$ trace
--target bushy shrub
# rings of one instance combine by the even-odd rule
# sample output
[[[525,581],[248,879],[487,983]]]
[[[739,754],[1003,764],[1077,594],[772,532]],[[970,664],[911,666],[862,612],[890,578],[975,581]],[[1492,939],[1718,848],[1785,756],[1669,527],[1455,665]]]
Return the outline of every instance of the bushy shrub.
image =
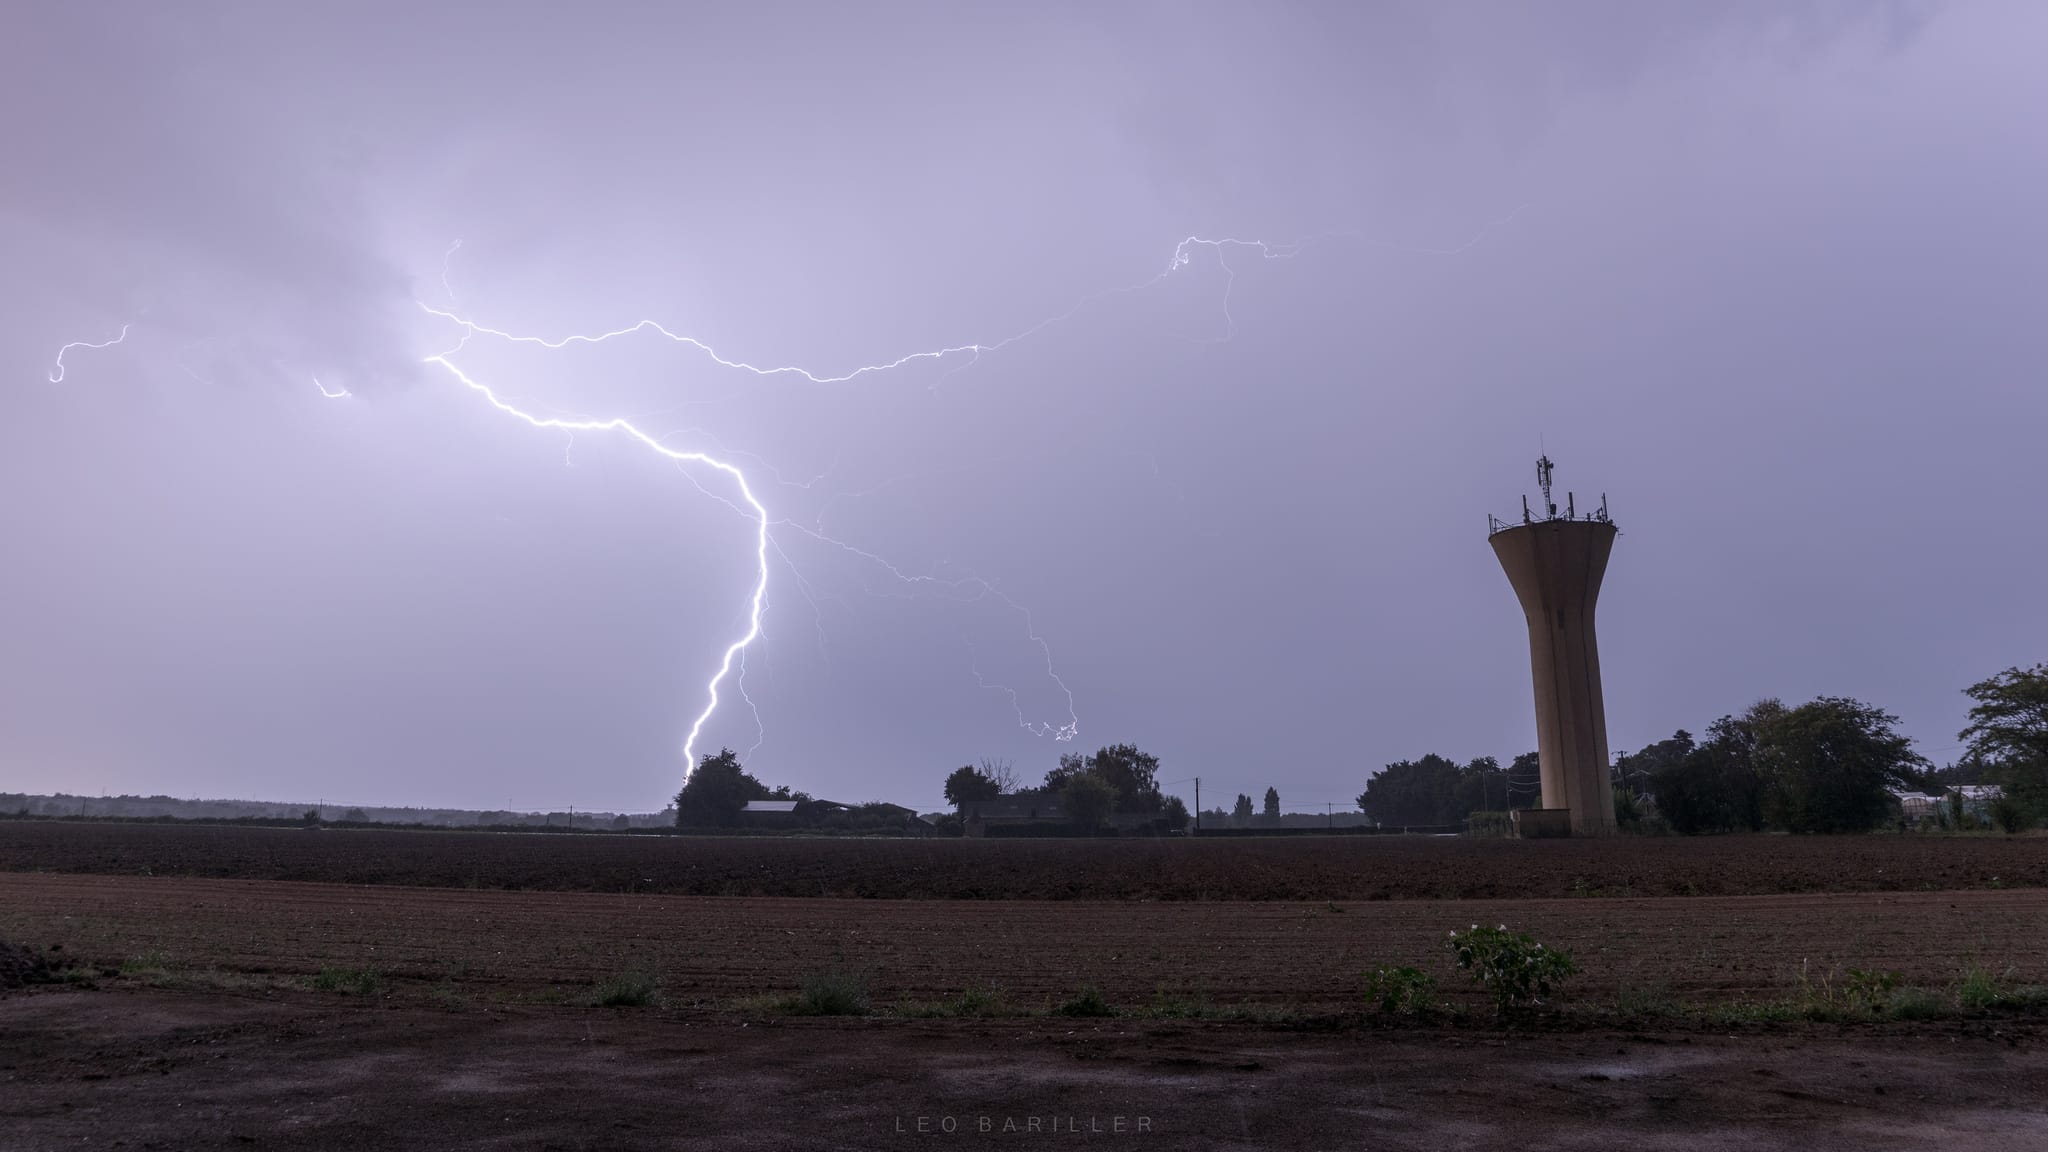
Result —
[[[1526,933],[1509,931],[1506,926],[1484,927],[1475,924],[1466,932],[1451,931],[1449,942],[1457,967],[1470,973],[1495,999],[1497,1009],[1503,1014],[1540,1003],[1577,970],[1569,952],[1547,948]]]
[[[1506,837],[1511,830],[1510,815],[1507,811],[1474,811],[1467,817],[1466,828],[1467,834],[1476,837]]]
[[[53,977],[53,968],[41,952],[31,947],[0,940],[0,988],[11,988],[27,984],[45,982]]]
[[[1988,814],[1993,824],[2007,834],[2016,834],[2029,828],[2033,824],[2032,814],[2025,804],[2009,794],[2004,794],[1993,800],[1989,806]]]
[[[1883,1012],[1889,1005],[1901,981],[1898,973],[1851,968],[1846,970],[1843,989],[1844,995],[1850,1005],[1874,1013]]]
[[[1381,968],[1367,974],[1365,993],[1367,1001],[1380,1013],[1386,1015],[1424,1015],[1435,1007],[1435,979],[1427,973],[1412,967]]]
[[[841,966],[811,972],[803,977],[798,994],[790,1006],[792,1015],[814,1016],[863,1015],[869,1010],[868,980],[864,974]]]

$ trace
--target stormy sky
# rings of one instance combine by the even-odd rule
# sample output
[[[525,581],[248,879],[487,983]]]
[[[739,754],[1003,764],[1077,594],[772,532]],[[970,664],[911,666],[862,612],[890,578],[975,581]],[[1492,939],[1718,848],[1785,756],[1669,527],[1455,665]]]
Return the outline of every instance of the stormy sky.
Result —
[[[757,579],[755,514],[730,474],[614,433],[535,428],[462,380],[539,421],[626,419],[675,453],[702,453],[741,471],[769,518],[764,631],[735,664],[696,750],[739,749],[758,776],[836,799],[935,805],[950,766],[1005,757],[1034,777],[1063,751],[1129,740],[1163,759],[1162,779],[1202,776],[1204,802],[1276,786],[1288,808],[1347,806],[1379,764],[1428,752],[1507,757],[1535,746],[1525,632],[1486,541],[1485,515],[1517,512],[1540,449],[1583,506],[1606,494],[1622,534],[1599,609],[1611,746],[1630,750],[1768,695],[1861,697],[1898,714],[1937,762],[1954,757],[1966,683],[2044,655],[2048,8],[2030,4],[22,5],[0,39],[0,788],[646,811],[661,806]]]

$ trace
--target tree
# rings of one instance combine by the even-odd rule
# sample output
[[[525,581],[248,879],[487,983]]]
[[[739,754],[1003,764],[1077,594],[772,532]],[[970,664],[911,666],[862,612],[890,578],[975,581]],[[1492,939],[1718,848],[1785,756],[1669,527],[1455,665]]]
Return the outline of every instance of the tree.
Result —
[[[1613,785],[1612,790],[1614,815],[1617,827],[1627,831],[1639,831],[1643,825],[1642,811],[1638,793],[1622,785]]]
[[[743,768],[736,754],[727,747],[715,755],[706,755],[676,797],[676,822],[678,827],[730,827],[738,823],[740,813],[749,801],[767,799],[771,791]]]
[[[1114,810],[1117,802],[1116,790],[1109,782],[1091,773],[1084,772],[1071,776],[1061,791],[1063,804],[1075,829],[1091,833],[1100,829]]]
[[[1910,739],[1894,731],[1897,718],[1873,706],[1846,697],[1820,697],[1767,722],[1760,734],[1759,759],[1766,784],[1765,809],[1777,824],[1795,832],[1843,832],[1867,830],[1885,821],[1895,802],[1889,789],[1906,785],[1911,773],[1927,764],[1912,748]]]
[[[1649,745],[1635,753],[1621,753],[1616,755],[1612,769],[1613,783],[1637,795],[1648,788],[1650,780],[1660,771],[1680,763],[1696,748],[1693,736],[1681,728],[1671,738]]]
[[[1240,793],[1236,799],[1231,816],[1231,822],[1233,827],[1245,827],[1249,825],[1254,813],[1254,803],[1248,795]]]
[[[1010,794],[1018,791],[1019,783],[1014,767],[1008,760],[984,758],[979,763],[980,773],[997,786],[998,794]]]
[[[1156,756],[1143,752],[1131,743],[1102,747],[1089,760],[1089,770],[1112,785],[1117,793],[1116,811],[1134,813],[1157,813],[1162,806],[1163,798],[1156,779],[1159,761]]]
[[[1281,819],[1280,800],[1276,788],[1269,786],[1263,798],[1262,818],[1270,824],[1278,825]]]
[[[1170,796],[1165,798],[1162,808],[1162,813],[1169,829],[1176,832],[1186,828],[1190,821],[1189,811],[1185,803],[1177,796]]]
[[[1073,752],[1062,755],[1056,768],[1048,772],[1044,787],[1049,790],[1061,790],[1075,777],[1082,774],[1093,774],[1111,785],[1117,796],[1115,811],[1151,814],[1159,811],[1163,798],[1156,780],[1159,759],[1127,743],[1103,747],[1087,758]]]
[[[1047,791],[1060,792],[1075,777],[1087,772],[1089,767],[1087,758],[1079,753],[1063,753],[1059,758],[1057,766],[1047,772],[1042,788]]]
[[[616,814],[611,822],[611,827],[615,830],[628,830],[632,827],[630,815],[622,814]]]
[[[1647,783],[1663,819],[1675,831],[1684,834],[1761,829],[1765,823],[1765,784],[1762,751],[1769,728],[1788,712],[1778,700],[1762,699],[1739,715],[1725,715],[1709,726],[1705,742],[1694,745],[1683,729],[1672,738],[1638,752],[1648,770]]]
[[[1507,809],[1515,809],[1539,807],[1541,802],[1540,754],[1533,751],[1516,756],[1505,774],[1505,788],[1508,799]]]
[[[1464,820],[1475,810],[1495,810],[1497,805],[1528,807],[1536,801],[1535,792],[1518,797],[1509,790],[1510,777],[1493,757],[1479,757],[1462,766],[1440,755],[1428,754],[1417,760],[1392,763],[1367,780],[1366,790],[1356,799],[1361,810],[1380,823],[1399,825],[1452,825]]]
[[[1970,723],[1958,736],[1968,742],[1968,758],[1988,765],[1985,774],[2001,784],[2005,792],[2033,813],[2048,812],[2048,662],[2028,669],[2013,667],[1964,689],[1974,702],[1969,714]]]
[[[368,817],[361,808],[352,807],[344,814],[343,821],[348,822],[361,823],[368,822]]]
[[[992,800],[1003,794],[1001,785],[982,770],[972,765],[964,765],[947,776],[944,785],[944,796],[948,802],[958,808],[972,802]]]

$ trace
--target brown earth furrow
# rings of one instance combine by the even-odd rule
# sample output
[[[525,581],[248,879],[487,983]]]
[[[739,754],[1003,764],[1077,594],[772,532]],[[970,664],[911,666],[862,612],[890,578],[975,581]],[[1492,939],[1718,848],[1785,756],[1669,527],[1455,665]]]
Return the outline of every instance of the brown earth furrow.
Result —
[[[629,967],[657,973],[676,997],[717,1000],[792,987],[804,973],[837,964],[867,969],[884,999],[931,999],[991,984],[1033,1001],[1064,995],[1089,982],[1123,1003],[1147,999],[1163,988],[1231,1001],[1332,1003],[1353,997],[1363,970],[1383,964],[1414,964],[1455,986],[1443,940],[1454,927],[1503,922],[1574,952],[1583,970],[1578,992],[1608,996],[1625,989],[1692,1000],[1785,993],[1803,970],[1817,980],[1851,966],[1896,971],[1909,982],[1941,985],[1975,964],[2030,982],[2048,982],[2048,893],[2041,890],[1583,900],[1256,903],[964,902],[702,897],[483,891],[251,881],[0,873],[0,935],[110,961],[154,950],[182,968],[304,974],[326,967],[376,968],[395,978],[482,984],[557,994]]]
[[[1425,836],[1023,841],[573,835],[135,824],[0,820],[0,871],[167,875],[477,889],[880,899],[1139,901],[1507,899],[1566,897],[1738,896],[1798,892],[1871,892],[2048,887],[2048,837],[1902,835],[1667,837],[1532,842]]]

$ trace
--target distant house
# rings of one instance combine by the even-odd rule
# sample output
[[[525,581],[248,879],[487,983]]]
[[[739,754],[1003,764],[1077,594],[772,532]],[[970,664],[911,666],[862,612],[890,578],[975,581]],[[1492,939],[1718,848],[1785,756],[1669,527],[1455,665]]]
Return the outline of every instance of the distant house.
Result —
[[[754,800],[746,802],[740,812],[740,824],[744,827],[790,827],[797,823],[796,811],[799,801],[787,800]]]
[[[991,828],[1008,829],[1036,826],[1050,830],[1067,825],[1069,821],[1058,793],[1043,789],[1024,791],[987,800],[966,802],[959,807],[966,837],[982,837],[988,835]]]
[[[1031,835],[1059,835],[1068,831],[1071,822],[1059,791],[1037,789],[1018,792],[983,801],[971,801],[960,806],[959,813],[967,837]],[[1164,827],[1159,813],[1115,812],[1108,817],[1107,828],[1125,835],[1143,832],[1156,832]]]

